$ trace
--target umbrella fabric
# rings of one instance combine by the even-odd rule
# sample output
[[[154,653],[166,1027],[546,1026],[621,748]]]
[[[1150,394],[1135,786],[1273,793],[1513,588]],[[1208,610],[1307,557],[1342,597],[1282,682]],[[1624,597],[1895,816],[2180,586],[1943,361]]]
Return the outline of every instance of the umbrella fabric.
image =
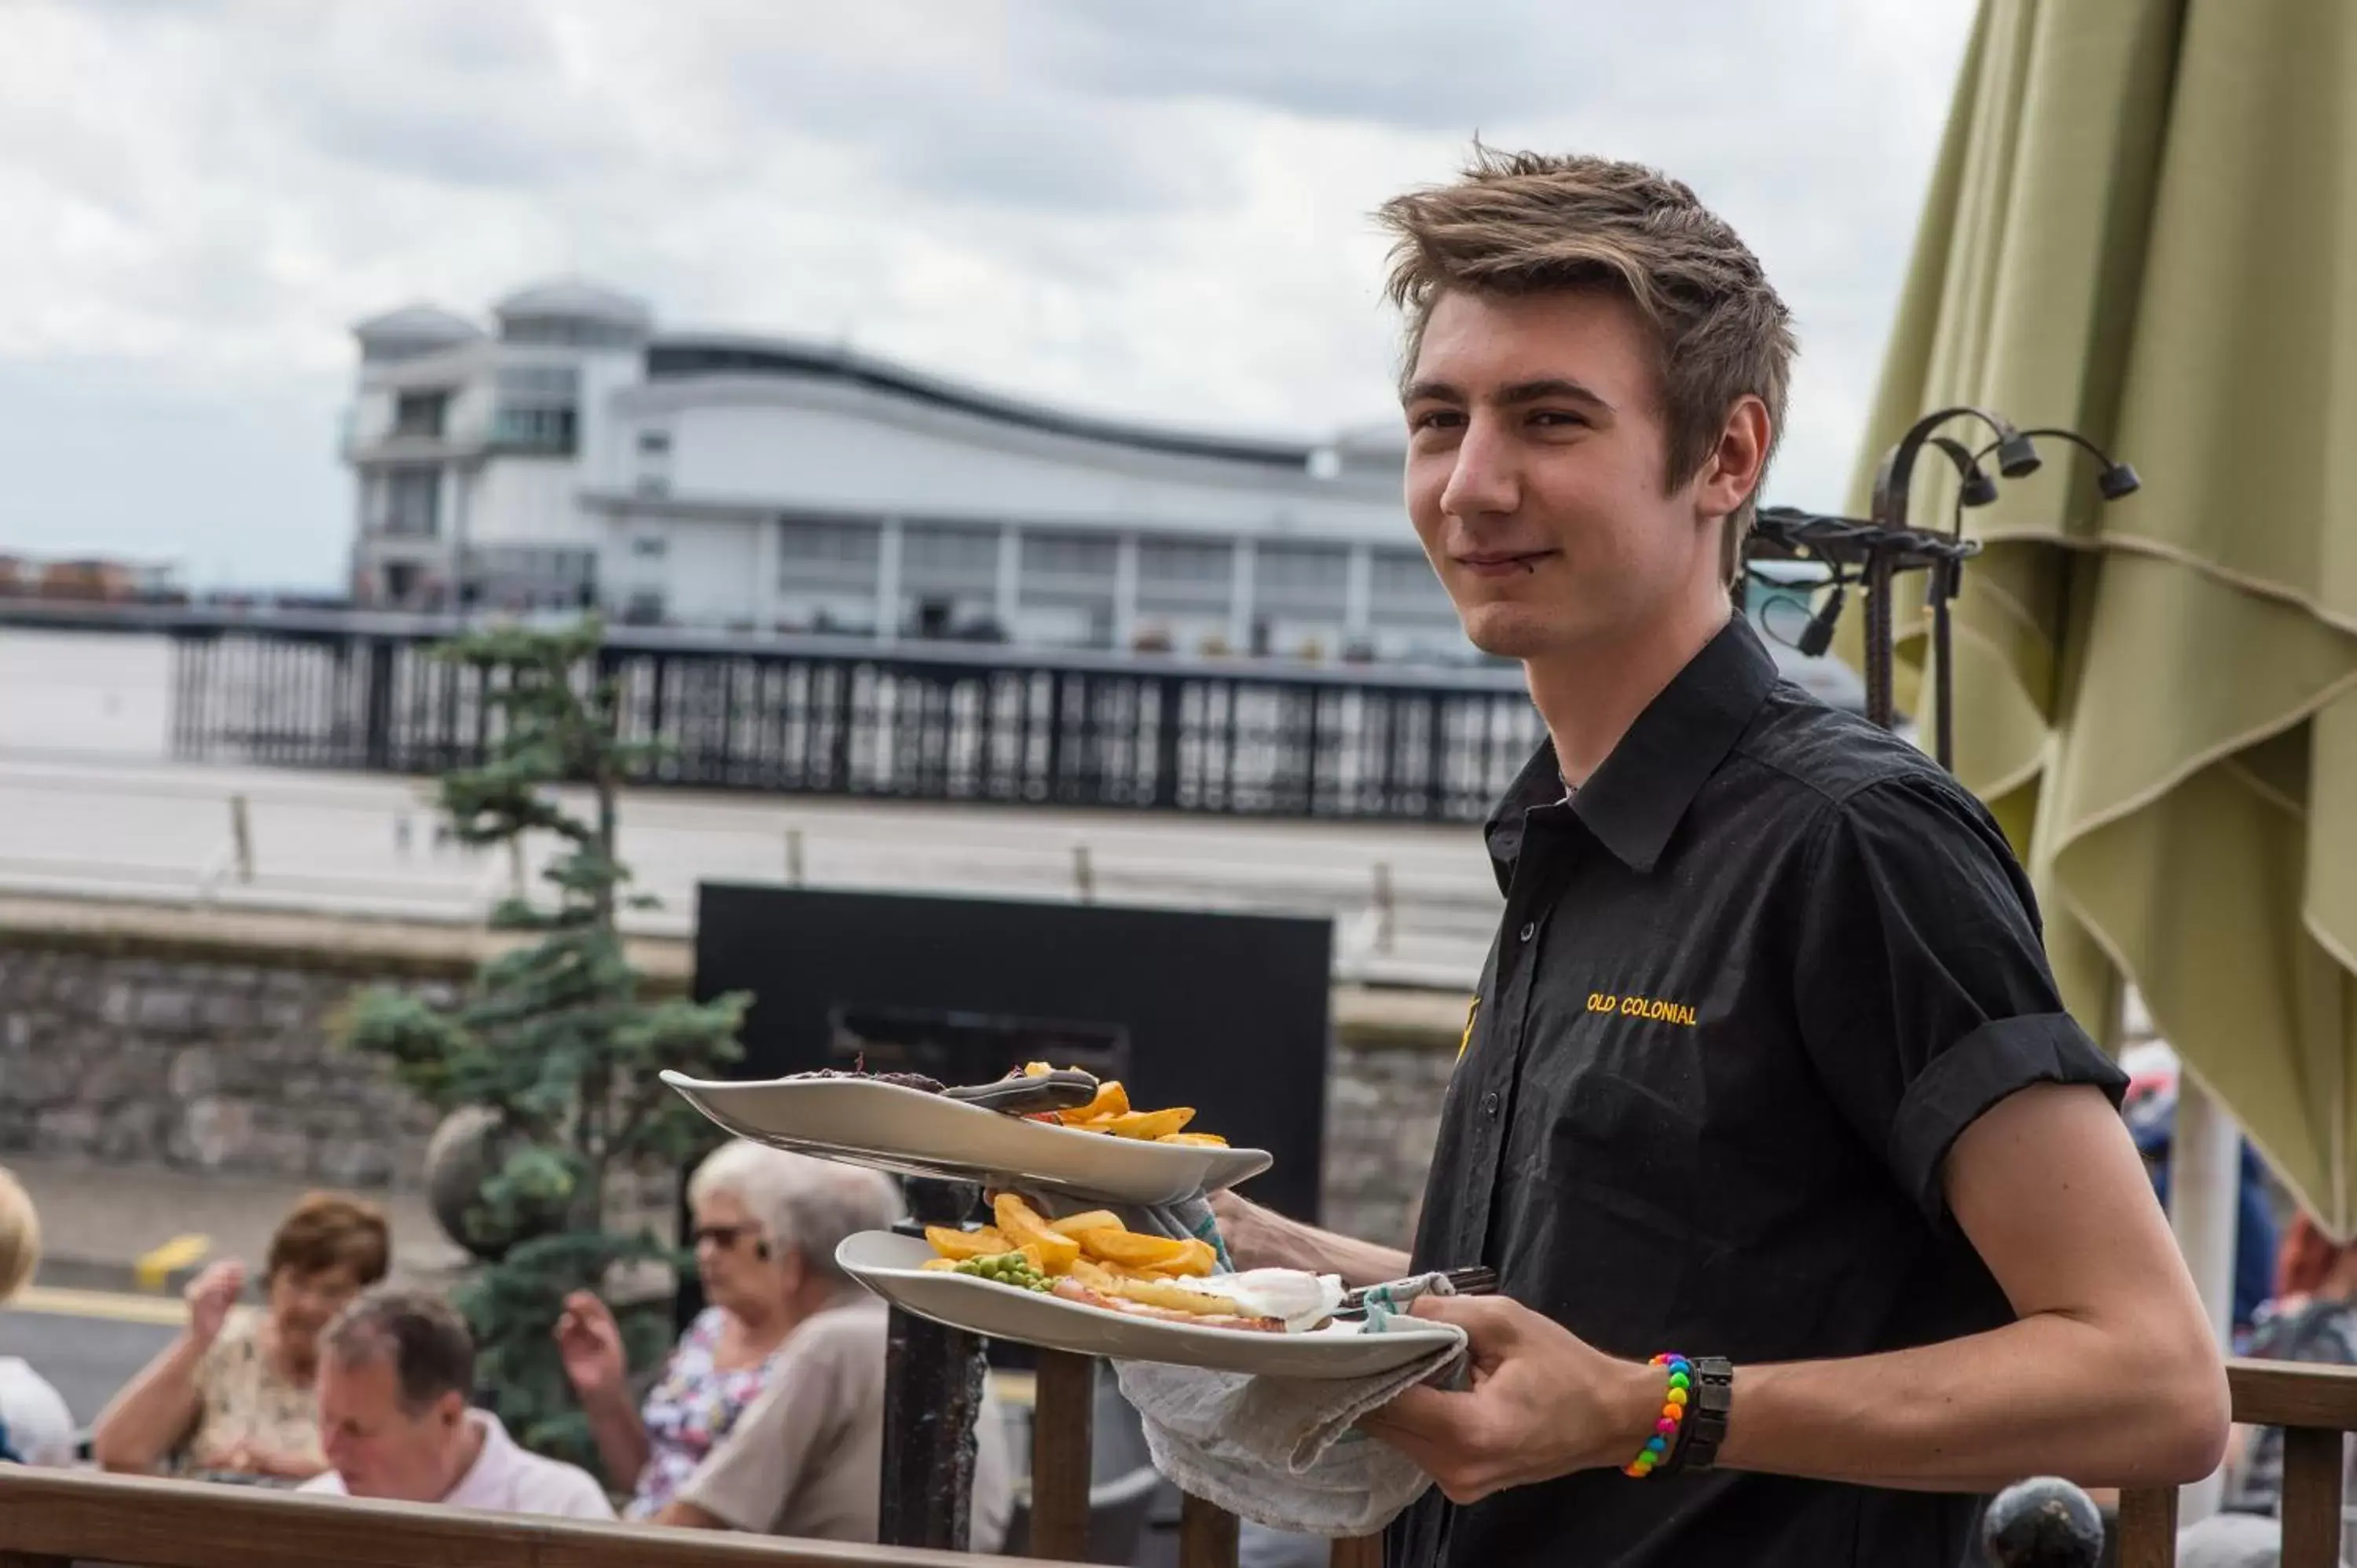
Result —
[[[1874,460],[1921,411],[1960,402],[2087,433],[2140,470],[2142,493],[2103,504],[2088,461],[2048,440],[2046,468],[1964,518],[1986,550],[1965,569],[1954,637],[1956,769],[1998,816],[2033,872],[2066,1001],[2098,1037],[2115,1038],[2120,986],[2132,982],[2192,1073],[2230,1108],[2287,1184],[2338,1237],[2357,1221],[2357,7],[2287,0],[1986,0],[1969,47],[1878,392],[1852,507],[1863,513]],[[1913,707],[1927,651],[1921,607],[1900,605],[1900,698]],[[1948,527],[1955,485],[1919,468],[1915,525]]]

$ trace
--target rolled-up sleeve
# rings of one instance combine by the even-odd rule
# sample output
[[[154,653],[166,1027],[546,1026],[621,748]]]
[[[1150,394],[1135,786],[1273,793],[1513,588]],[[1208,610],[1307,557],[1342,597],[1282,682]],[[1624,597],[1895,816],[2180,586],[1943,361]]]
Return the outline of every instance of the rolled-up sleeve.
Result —
[[[1984,1112],[2032,1083],[2092,1084],[2118,1103],[2127,1079],[2064,1010],[2044,953],[2032,892],[1997,827],[1975,800],[1945,779],[1911,775],[1881,780],[1826,810],[1805,865],[1795,983],[1803,1039],[1833,1100],[1930,1219],[1945,1216],[1943,1163],[1956,1138]]]

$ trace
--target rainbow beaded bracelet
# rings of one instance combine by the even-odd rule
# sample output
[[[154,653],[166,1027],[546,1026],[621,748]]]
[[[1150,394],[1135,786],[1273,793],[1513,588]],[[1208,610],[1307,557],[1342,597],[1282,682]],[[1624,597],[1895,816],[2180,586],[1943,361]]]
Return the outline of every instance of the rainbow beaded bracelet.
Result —
[[[1654,1434],[1621,1473],[1633,1478],[1643,1478],[1666,1464],[1674,1451],[1692,1395],[1693,1368],[1688,1359],[1681,1355],[1666,1354],[1653,1356],[1648,1364],[1666,1369],[1667,1386],[1661,1413],[1656,1421]]]

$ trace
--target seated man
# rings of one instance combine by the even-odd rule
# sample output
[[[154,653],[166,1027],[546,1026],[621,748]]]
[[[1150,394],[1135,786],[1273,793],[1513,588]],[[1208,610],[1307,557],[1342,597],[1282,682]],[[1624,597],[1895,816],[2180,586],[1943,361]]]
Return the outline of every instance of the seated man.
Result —
[[[443,1504],[471,1509],[610,1520],[614,1510],[598,1483],[583,1470],[519,1448],[496,1416],[468,1405],[475,1370],[472,1336],[463,1317],[446,1302],[420,1292],[379,1289],[363,1295],[345,1309],[327,1330],[319,1360],[317,1395],[322,1444],[330,1469],[298,1487],[303,1492]]]
[[[901,1215],[900,1197],[890,1179],[872,1171],[833,1165],[796,1196],[781,1241],[794,1285],[799,1324],[776,1350],[762,1391],[651,1522],[870,1543],[878,1536],[888,1308],[837,1268],[834,1251],[844,1239],[859,1231],[888,1228]],[[1002,1545],[1012,1512],[1012,1467],[1003,1412],[986,1396],[979,1419],[969,1548],[993,1553]]]

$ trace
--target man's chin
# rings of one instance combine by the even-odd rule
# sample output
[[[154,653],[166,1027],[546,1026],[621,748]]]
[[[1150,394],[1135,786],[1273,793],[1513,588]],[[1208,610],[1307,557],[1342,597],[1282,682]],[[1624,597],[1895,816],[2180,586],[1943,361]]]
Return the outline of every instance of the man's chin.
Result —
[[[1501,658],[1526,660],[1542,655],[1561,642],[1560,628],[1527,607],[1509,604],[1478,606],[1462,613],[1461,619],[1469,640],[1483,653]]]

